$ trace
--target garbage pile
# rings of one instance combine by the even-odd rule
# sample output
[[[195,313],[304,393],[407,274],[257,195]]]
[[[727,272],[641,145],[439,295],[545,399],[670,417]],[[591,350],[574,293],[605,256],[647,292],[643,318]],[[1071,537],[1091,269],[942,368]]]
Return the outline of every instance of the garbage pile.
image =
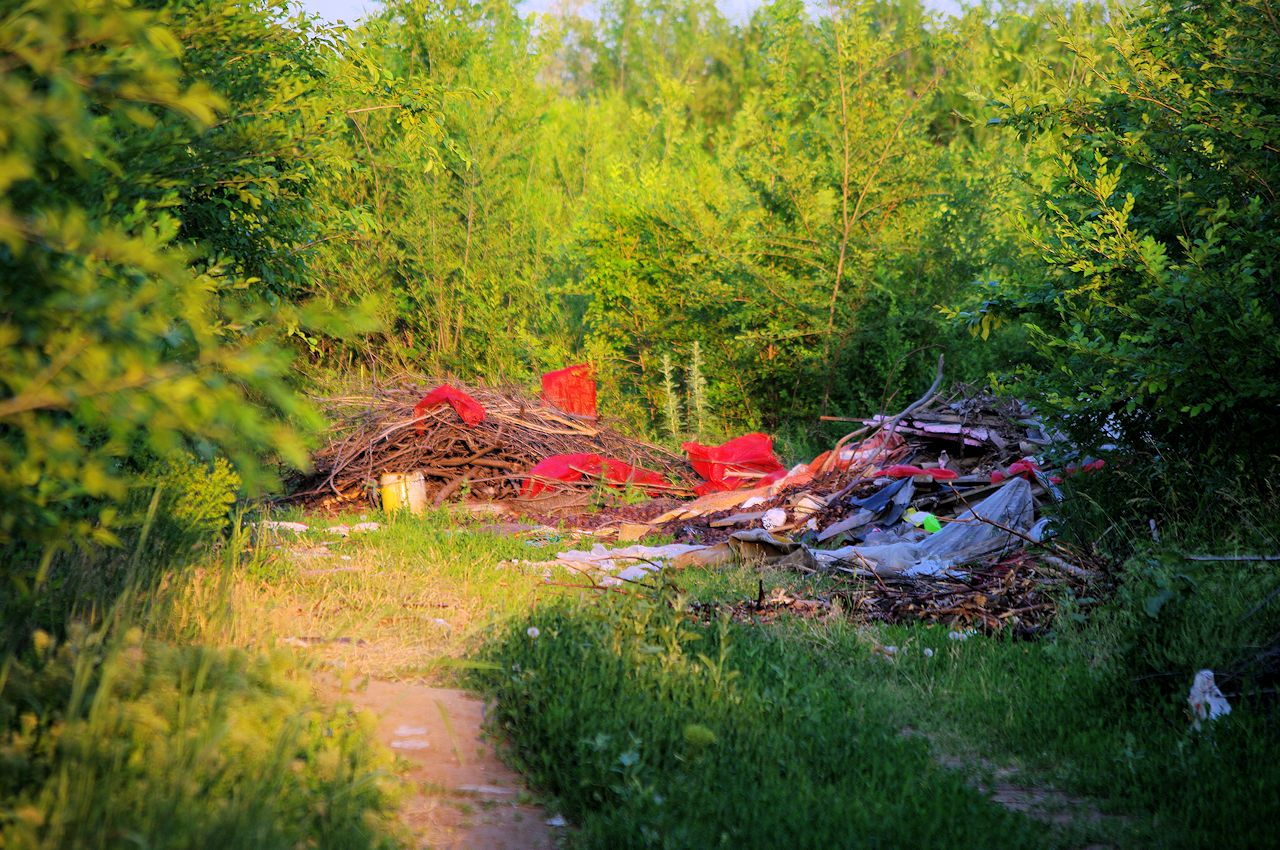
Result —
[[[391,474],[422,474],[428,496],[438,505],[467,493],[491,500],[520,497],[549,501],[564,480],[577,481],[588,488],[600,479],[618,485],[636,484],[652,494],[690,495],[697,482],[683,458],[661,448],[627,437],[592,417],[533,399],[519,389],[459,385],[405,378],[357,394],[316,399],[331,421],[330,440],[313,457],[314,472],[293,483],[291,498],[318,508],[377,500],[378,481]],[[562,400],[565,406],[587,411],[587,402]],[[594,406],[594,389],[588,403]]]
[[[684,442],[684,457],[620,434],[595,417],[595,386],[588,366],[577,366],[544,375],[541,402],[515,390],[403,380],[359,395],[321,400],[334,420],[333,440],[315,456],[316,471],[295,489],[295,498],[334,503],[376,498],[378,481],[388,511],[392,499],[418,510],[427,496],[399,498],[387,479],[412,473],[437,505],[465,494],[522,514],[539,528],[566,529],[595,543],[590,550],[563,552],[554,561],[601,588],[649,582],[660,569],[738,563],[827,575],[837,586],[821,604],[803,600],[806,616],[832,605],[860,619],[879,621],[922,619],[973,628],[1035,631],[1051,620],[1061,593],[1087,603],[1099,566],[1087,555],[1057,544],[1040,507],[1062,497],[1057,485],[1067,476],[1100,472],[1104,462],[1086,457],[1054,469],[1044,467],[1045,448],[1062,444],[1021,404],[960,388],[940,397],[941,362],[936,380],[924,396],[897,414],[872,416],[809,463],[785,468],[766,434],[745,434],[718,445]],[[603,486],[645,493],[650,500],[585,512],[588,493]],[[735,616],[760,616],[765,602],[747,600],[734,609]],[[651,533],[674,539],[674,545],[644,546],[642,540]],[[767,610],[776,614],[786,603],[774,598]]]
[[[822,602],[800,600],[796,614],[815,617],[836,601],[845,613],[866,621],[926,620],[992,631],[1008,628],[1031,635],[1051,621],[1061,595],[1070,593],[1079,605],[1090,605],[1092,584],[1100,577],[1099,564],[1087,553],[1070,550],[1054,541],[1049,521],[1039,515],[1044,502],[1062,498],[1058,486],[1066,476],[1097,473],[1105,464],[1088,457],[1059,469],[1043,468],[1039,458],[1054,439],[1022,404],[959,389],[943,400],[930,393],[898,416],[874,416],[814,461],[728,489],[718,488],[640,522],[633,511],[619,526],[619,540],[636,541],[650,531],[673,537],[681,550],[673,558],[670,546],[594,551],[595,560],[613,562],[623,556],[642,569],[602,574],[602,585],[648,576],[663,566],[749,564],[833,576],[841,587]],[[735,616],[754,619],[775,615],[789,602],[746,600],[730,608]],[[610,528],[597,517],[595,535],[606,535]]]

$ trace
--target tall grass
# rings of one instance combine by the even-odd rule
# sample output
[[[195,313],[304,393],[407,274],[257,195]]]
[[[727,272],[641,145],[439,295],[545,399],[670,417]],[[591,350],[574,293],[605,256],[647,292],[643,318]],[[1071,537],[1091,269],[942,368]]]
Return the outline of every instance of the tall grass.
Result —
[[[486,675],[485,685],[497,702],[496,729],[511,742],[511,757],[536,785],[552,795],[577,827],[575,847],[751,848],[914,847],[1047,847],[1056,840],[1044,826],[990,803],[959,776],[932,760],[923,741],[903,735],[899,707],[817,653],[730,626],[695,627],[664,599],[636,599],[610,595],[596,603],[544,609],[527,623],[503,631],[488,653],[501,672]]]
[[[372,743],[372,721],[341,707],[323,706],[313,695],[309,671],[289,654],[200,645],[230,623],[227,591],[236,572],[257,562],[239,523],[221,544],[202,549],[202,562],[190,566],[190,536],[176,535],[151,510],[133,547],[64,558],[58,575],[69,585],[102,591],[58,612],[56,594],[29,596],[28,616],[56,623],[56,631],[32,630],[0,659],[0,848],[86,848],[131,846],[181,848],[379,848],[398,844],[390,816],[396,791],[389,760]],[[174,604],[173,589],[197,584],[203,588],[198,603]],[[100,581],[78,571],[106,565],[113,573]],[[175,549],[185,556],[165,564]]]
[[[1252,684],[1230,694],[1236,711],[1200,732],[1192,731],[1185,697],[1196,665],[1157,683],[1133,673],[1132,626],[1109,617],[1078,626],[1065,619],[1052,639],[1032,643],[978,637],[955,642],[940,628],[857,626],[841,618],[764,625],[699,625],[681,612],[679,599],[611,595],[606,599],[549,608],[495,635],[487,656],[501,672],[483,674],[483,685],[498,702],[497,731],[511,742],[511,758],[580,825],[578,847],[862,847],[1004,847],[1029,846],[1213,847],[1229,821],[1233,846],[1267,846],[1280,808],[1280,744],[1269,696]],[[969,785],[998,771],[1032,793],[1043,786],[1065,792],[1069,811],[1055,814],[1052,827],[996,809]],[[702,578],[685,572],[680,583],[701,595]],[[899,648],[890,662],[876,649],[884,643]],[[711,592],[722,595],[724,577],[714,577]]]

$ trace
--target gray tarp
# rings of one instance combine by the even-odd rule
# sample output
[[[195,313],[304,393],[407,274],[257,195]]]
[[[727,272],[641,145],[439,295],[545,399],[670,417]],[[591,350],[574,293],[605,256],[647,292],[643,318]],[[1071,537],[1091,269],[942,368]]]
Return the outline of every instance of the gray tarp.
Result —
[[[598,544],[590,551],[569,551],[556,556],[561,563],[618,575],[605,577],[603,583],[615,583],[620,580],[636,580],[671,563],[677,566],[714,566],[736,559],[744,563],[819,569],[837,564],[853,566],[884,576],[928,577],[1025,545],[1022,535],[1030,535],[1035,518],[1030,483],[1015,477],[970,510],[947,522],[943,529],[918,542],[905,541],[880,545],[847,546],[836,550],[811,549],[798,543],[775,536],[763,528],[734,532],[726,543],[709,546],[671,544],[663,547],[634,546],[612,550]],[[898,509],[894,498],[902,492],[894,489],[881,505],[871,504],[880,511]]]
[[[1024,539],[1006,529],[1026,535],[1034,524],[1034,509],[1030,484],[1022,478],[1014,478],[977,505],[947,523],[943,529],[918,542],[903,542],[880,545],[849,546],[834,550],[813,552],[820,565],[843,561],[883,576],[924,576],[937,575],[960,565],[976,561],[1024,545]]]

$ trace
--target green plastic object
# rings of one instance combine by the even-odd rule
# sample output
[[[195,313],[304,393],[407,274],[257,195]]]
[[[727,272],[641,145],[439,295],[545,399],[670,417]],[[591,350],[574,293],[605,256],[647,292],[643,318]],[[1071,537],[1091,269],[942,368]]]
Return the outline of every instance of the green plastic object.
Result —
[[[932,514],[927,514],[920,526],[930,533],[935,533],[941,530],[941,525],[937,517]]]

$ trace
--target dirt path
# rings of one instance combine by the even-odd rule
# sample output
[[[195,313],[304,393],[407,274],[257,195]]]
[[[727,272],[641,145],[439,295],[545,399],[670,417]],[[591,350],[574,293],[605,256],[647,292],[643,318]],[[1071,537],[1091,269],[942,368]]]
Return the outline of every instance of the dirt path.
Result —
[[[499,761],[482,734],[483,702],[462,690],[435,688],[413,683],[371,680],[362,690],[341,692],[334,686],[325,687],[329,697],[348,701],[378,717],[378,738],[403,761],[402,777],[414,791],[402,806],[401,818],[415,838],[415,847],[454,850],[551,850],[556,846],[555,830],[546,824],[548,813],[527,803],[521,778]]]

